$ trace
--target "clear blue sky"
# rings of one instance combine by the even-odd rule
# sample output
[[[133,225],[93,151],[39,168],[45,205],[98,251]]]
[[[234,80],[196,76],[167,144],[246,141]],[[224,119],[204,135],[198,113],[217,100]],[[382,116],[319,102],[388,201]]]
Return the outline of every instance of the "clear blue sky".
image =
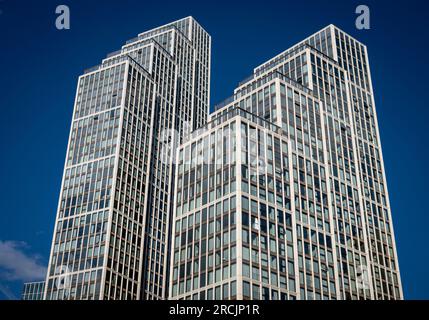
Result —
[[[410,0],[399,3],[392,1],[311,1],[307,0],[257,1],[151,1],[49,1],[0,0],[0,103],[1,113],[0,137],[2,154],[0,160],[0,299],[19,297],[23,280],[43,274],[43,268],[47,264],[72,112],[77,78],[85,68],[98,64],[107,53],[118,49],[127,40],[146,30],[189,15],[194,16],[212,36],[212,103],[218,102],[229,96],[237,83],[251,73],[254,67],[332,22],[368,46],[378,115],[405,297],[416,299],[429,298],[429,278],[427,274],[429,260],[428,239],[429,213],[425,202],[428,176],[426,161],[428,154],[428,109],[423,96],[427,94],[428,9],[426,2]],[[68,4],[71,11],[71,30],[59,32],[55,27],[55,7],[60,4]],[[355,7],[360,4],[367,4],[371,11],[371,30],[360,31],[355,28]]]

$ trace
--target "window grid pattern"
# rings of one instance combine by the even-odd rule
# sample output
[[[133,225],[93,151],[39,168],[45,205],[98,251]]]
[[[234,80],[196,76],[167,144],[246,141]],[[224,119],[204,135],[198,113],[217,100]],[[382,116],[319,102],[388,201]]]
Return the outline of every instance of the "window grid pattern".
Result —
[[[106,67],[97,71],[83,75],[79,79],[78,87],[62,185],[52,245],[45,290],[45,299],[100,299],[102,270],[105,259],[106,241],[106,235],[110,213],[109,211],[112,195],[113,175],[116,149],[118,144],[119,136],[120,101],[125,83],[125,72],[128,62],[124,61]],[[59,285],[65,271],[69,274],[70,288]]]
[[[110,237],[104,289],[104,299],[138,299],[138,284],[141,277],[141,246],[146,194],[147,176],[146,171],[148,167],[150,131],[153,117],[154,85],[148,74],[139,65],[132,63],[128,69],[127,82],[121,132],[118,164],[115,179],[115,194],[114,198],[112,220],[110,228]]]
[[[331,25],[257,68],[252,77],[242,82],[229,103],[218,109],[212,117],[231,111],[243,96],[253,92],[264,83],[271,81],[275,71],[294,81],[287,81],[295,89],[286,90],[280,86],[280,114],[272,109],[263,109],[265,113],[260,113],[254,98],[250,97],[241,107],[275,122],[289,138],[298,159],[302,156],[306,167],[312,167],[312,161],[319,161],[325,171],[323,197],[327,219],[320,224],[316,219],[315,224],[320,226],[330,222],[331,243],[332,257],[334,261],[333,275],[334,283],[327,286],[333,297],[314,291],[315,282],[308,288],[306,276],[300,273],[300,283],[305,285],[299,293],[301,299],[325,298],[352,299],[402,299],[402,294],[388,198],[370,77],[366,47],[335,27]],[[305,108],[309,102],[299,94],[300,90],[321,100],[316,114],[320,114],[318,124],[310,121]],[[358,281],[362,281],[361,266],[369,268],[369,287],[358,287]],[[295,211],[304,202],[295,194]],[[304,226],[298,226],[297,234],[316,234],[304,231]],[[308,191],[300,186],[295,184],[294,192]],[[311,134],[315,129],[319,136]],[[299,260],[300,265],[307,265]],[[301,220],[297,217],[297,225]]]
[[[193,299],[234,299],[237,295],[236,272],[236,245],[237,240],[236,219],[236,196],[232,195],[236,189],[236,122],[229,122],[223,127],[179,150],[178,160],[176,205],[175,222],[173,234],[173,247],[171,289],[172,294],[179,297],[187,294],[189,299],[192,294]],[[200,163],[191,161],[191,156],[194,160],[199,155],[210,161]]]
[[[353,121],[357,138],[357,151],[359,162],[361,183],[363,191],[364,206],[368,238],[368,247],[371,264],[371,272],[375,298],[380,299],[402,299],[403,295],[400,280],[395,242],[391,217],[391,213],[386,184],[386,180],[378,129],[373,90],[371,84],[368,57],[366,47],[337,28],[333,28],[339,64],[346,70],[350,79],[350,95],[353,114]]]
[[[36,282],[24,283],[24,286],[21,298],[21,300],[43,300],[43,296],[45,283],[44,281],[39,281],[41,282]]]
[[[48,299],[154,299],[165,298],[168,286],[168,226],[171,213],[169,202],[173,189],[174,173],[172,164],[161,162],[162,139],[160,135],[163,129],[176,129],[179,133],[179,142],[185,131],[205,124],[209,108],[209,79],[211,38],[192,17],[188,17],[142,34],[137,38],[127,42],[119,51],[109,54],[102,64],[87,70],[79,79],[63,183],[53,242],[46,294]],[[71,264],[72,272],[72,289],[66,294],[57,290],[55,269],[59,263]],[[103,213],[102,229],[100,233],[91,233],[92,214]],[[62,229],[64,225],[74,224],[79,217],[78,225],[84,220],[83,235],[76,235],[74,230]],[[88,238],[97,238],[97,249],[87,247]],[[97,258],[86,256],[88,250],[97,251]]]

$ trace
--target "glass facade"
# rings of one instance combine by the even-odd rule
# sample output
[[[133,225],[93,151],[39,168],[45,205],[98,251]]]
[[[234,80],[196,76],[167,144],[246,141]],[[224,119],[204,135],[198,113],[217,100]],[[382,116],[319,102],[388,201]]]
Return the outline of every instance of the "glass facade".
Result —
[[[367,52],[365,46],[334,26],[330,25],[256,68],[251,76],[240,82],[233,95],[222,103],[209,116],[211,38],[191,16],[140,34],[79,77],[45,288],[44,299],[399,299],[403,296]]]
[[[165,143],[162,131],[173,128],[177,130],[179,143],[185,131],[203,125],[206,121],[209,109],[210,37],[191,16],[143,33],[126,43],[119,51],[109,54],[100,65],[87,70],[79,78],[61,191],[46,282],[45,299],[158,299],[165,298],[168,285],[168,245],[169,220],[172,213],[169,198],[174,191],[172,182],[174,178],[173,161],[162,157],[162,147]]]
[[[43,297],[45,284],[44,280],[39,282],[34,282],[24,283],[23,291],[22,293],[21,300],[43,300]]]
[[[253,74],[238,85],[233,96],[216,107],[209,124],[190,135],[190,140],[179,148],[175,205],[170,294],[171,299],[403,299],[380,143],[366,47],[334,26],[330,25],[255,69]],[[234,138],[226,143],[215,139],[228,128]],[[265,120],[264,135],[252,129]],[[226,171],[234,180],[233,189],[230,181],[224,181]],[[202,148],[195,159],[193,149]],[[223,162],[232,155],[235,162]],[[208,164],[198,165],[200,157]],[[264,171],[257,169],[262,161]],[[210,149],[217,158],[211,157]]]

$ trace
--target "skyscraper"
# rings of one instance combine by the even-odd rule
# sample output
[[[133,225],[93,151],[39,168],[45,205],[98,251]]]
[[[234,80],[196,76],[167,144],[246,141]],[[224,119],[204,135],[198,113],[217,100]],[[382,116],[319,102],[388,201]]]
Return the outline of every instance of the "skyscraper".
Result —
[[[206,125],[189,135],[178,150],[173,221],[169,299],[403,299],[391,213],[366,46],[334,26],[330,25],[256,68],[251,76],[240,83],[231,97],[217,107]]]
[[[129,41],[118,51],[108,55],[99,66],[89,69],[79,77],[51,251],[45,289],[45,299],[154,299],[165,298],[168,285],[168,238],[174,171],[173,163],[163,153],[163,146],[173,138],[180,143],[183,132],[204,125],[209,111],[210,85],[210,60],[211,38],[191,16],[140,34],[137,38]],[[178,136],[163,135],[164,130],[178,131]]]
[[[256,68],[251,76],[241,82],[232,96],[218,106],[208,119],[210,91],[210,37],[193,18],[188,17],[141,34],[79,77],[44,295],[46,299],[269,299],[403,299],[402,289],[366,46],[334,26],[330,25]]]

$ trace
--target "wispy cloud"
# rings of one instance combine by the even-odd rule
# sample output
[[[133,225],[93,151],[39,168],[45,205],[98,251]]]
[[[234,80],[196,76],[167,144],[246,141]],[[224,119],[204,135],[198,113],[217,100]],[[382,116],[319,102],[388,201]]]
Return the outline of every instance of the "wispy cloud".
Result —
[[[13,293],[9,287],[0,283],[0,294],[1,292],[4,296],[6,298],[10,300],[17,300],[17,298],[15,294]]]
[[[46,267],[39,256],[27,253],[28,246],[25,242],[13,241],[4,241],[0,240],[0,279],[7,281],[32,281],[44,279],[46,272]]]

